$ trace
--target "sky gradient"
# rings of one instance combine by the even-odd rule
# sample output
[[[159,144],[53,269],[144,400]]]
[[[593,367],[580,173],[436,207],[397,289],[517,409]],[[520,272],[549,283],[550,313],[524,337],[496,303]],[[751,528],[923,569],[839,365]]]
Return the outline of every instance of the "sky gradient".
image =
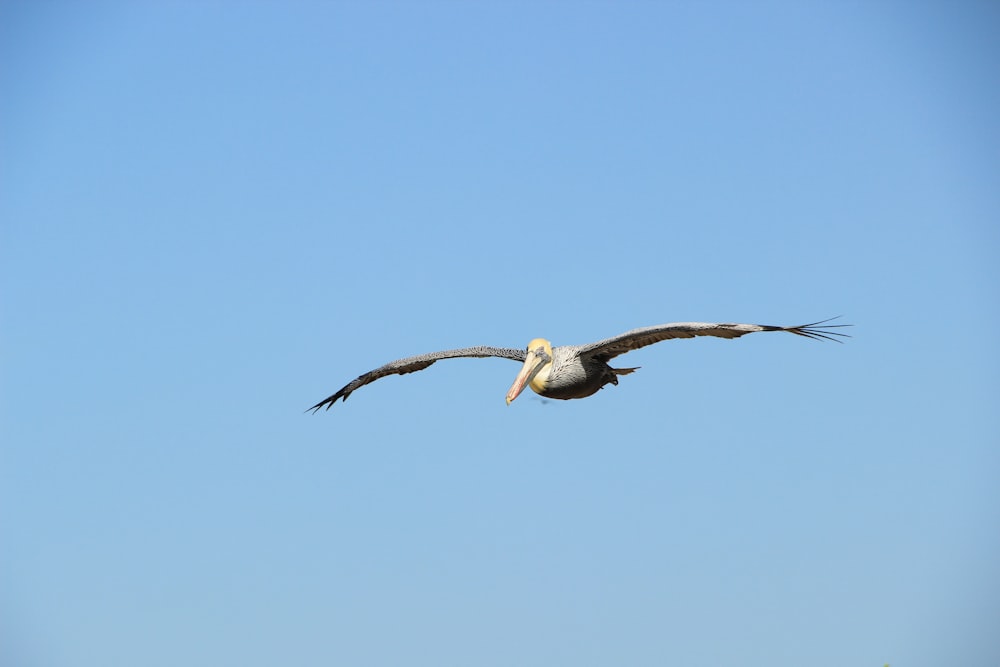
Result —
[[[368,666],[737,665],[1000,665],[1000,359],[994,339],[1000,324],[1000,12],[992,3],[812,2],[711,3],[9,2],[0,6],[0,325],[0,664],[23,667],[327,664]],[[711,321],[793,325],[839,315],[854,327],[845,345],[761,332],[738,340],[671,340],[617,359],[642,369],[584,401],[544,401],[530,392],[503,405],[518,364],[502,359],[447,360],[417,374],[380,380],[317,416],[302,411],[365,371],[402,356],[472,345],[520,347],[536,336],[571,345],[666,321]]]

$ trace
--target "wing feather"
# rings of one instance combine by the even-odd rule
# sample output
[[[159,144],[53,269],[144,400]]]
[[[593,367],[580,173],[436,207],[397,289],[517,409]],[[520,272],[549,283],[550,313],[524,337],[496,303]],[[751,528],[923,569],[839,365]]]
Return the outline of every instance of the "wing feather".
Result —
[[[526,357],[526,350],[481,346],[429,353],[397,360],[361,375],[335,393],[308,409],[314,412],[324,408],[328,410],[338,399],[346,400],[352,392],[361,387],[384,377],[395,374],[401,375],[426,369],[438,360],[452,358],[474,358],[495,357],[524,362]]]
[[[768,331],[782,331],[818,340],[828,340],[843,342],[837,339],[850,336],[831,329],[852,326],[845,324],[825,324],[837,318],[832,318],[818,322],[791,327],[751,324],[686,322],[665,324],[635,329],[616,336],[593,343],[579,346],[580,353],[605,362],[627,352],[670,339],[710,336],[733,339],[750,333]]]

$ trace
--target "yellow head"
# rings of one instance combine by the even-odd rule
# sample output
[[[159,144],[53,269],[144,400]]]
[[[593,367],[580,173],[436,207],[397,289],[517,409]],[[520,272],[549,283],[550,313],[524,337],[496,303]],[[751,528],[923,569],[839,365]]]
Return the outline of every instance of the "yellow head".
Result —
[[[547,383],[552,362],[552,347],[550,341],[540,338],[535,338],[527,345],[526,358],[523,366],[506,396],[506,401],[508,405],[521,393],[526,385],[530,386],[533,391],[540,394],[544,389]]]

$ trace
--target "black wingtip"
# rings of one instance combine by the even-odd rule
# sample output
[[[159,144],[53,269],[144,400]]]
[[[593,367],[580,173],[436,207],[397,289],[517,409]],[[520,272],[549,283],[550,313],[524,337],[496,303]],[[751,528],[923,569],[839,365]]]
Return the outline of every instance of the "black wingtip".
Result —
[[[825,340],[839,343],[843,343],[842,338],[850,338],[850,335],[842,332],[832,331],[834,329],[854,326],[851,324],[826,324],[843,316],[839,315],[834,317],[812,323],[786,328],[786,331],[815,340]]]
[[[338,399],[346,402],[347,399],[352,392],[350,391],[345,391],[346,387],[345,388],[330,396],[304,411],[307,412],[311,412],[314,414],[321,410],[327,411],[336,403]]]
[[[309,408],[304,412],[311,412],[315,414],[322,409],[325,410],[329,410],[339,397],[341,398],[340,394],[336,394],[329,397]]]

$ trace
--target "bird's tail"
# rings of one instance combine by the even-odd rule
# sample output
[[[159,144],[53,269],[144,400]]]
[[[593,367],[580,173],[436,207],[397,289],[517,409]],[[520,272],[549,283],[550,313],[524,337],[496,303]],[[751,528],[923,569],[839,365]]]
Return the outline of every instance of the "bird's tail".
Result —
[[[633,368],[622,368],[624,369],[612,368],[611,370],[617,375],[626,375],[632,373],[641,367],[635,367]]]

